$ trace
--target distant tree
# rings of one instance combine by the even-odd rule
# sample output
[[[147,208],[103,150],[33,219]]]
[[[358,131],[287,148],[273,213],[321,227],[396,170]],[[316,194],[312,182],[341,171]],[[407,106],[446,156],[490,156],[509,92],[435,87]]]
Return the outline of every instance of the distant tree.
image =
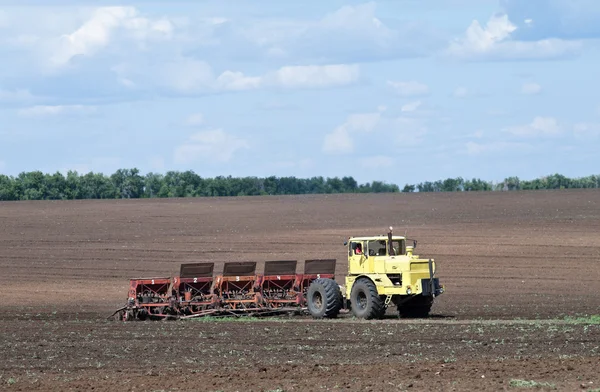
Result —
[[[336,177],[332,178],[327,178],[326,183],[326,192],[329,193],[343,193],[344,188],[344,184],[340,178]]]
[[[409,193],[414,192],[416,188],[415,185],[412,185],[406,184],[403,189],[402,192]]]
[[[344,192],[348,193],[355,192],[358,188],[358,184],[356,180],[352,177],[343,177],[342,180]]]
[[[503,186],[503,190],[513,191],[514,190],[519,190],[521,189],[519,177],[514,176],[516,177],[509,177],[504,180]]]
[[[492,189],[492,184],[477,178],[473,178],[472,180],[466,180],[464,186],[464,191],[491,191]]]
[[[6,201],[17,200],[18,198],[15,192],[15,182],[14,178],[4,175],[0,175],[0,201]]]
[[[432,182],[428,181],[425,182],[417,184],[417,188],[419,192],[434,192],[435,190],[434,184]]]
[[[149,172],[151,173],[146,174],[144,181],[144,197],[149,198],[153,198],[158,197],[164,184],[164,175],[156,173]]]
[[[138,198],[142,196],[144,188],[144,181],[137,168],[131,169],[118,169],[111,177],[113,184],[117,191],[117,195],[121,198]]]
[[[45,175],[40,171],[33,171],[31,172],[23,172],[18,175],[17,180],[22,191],[21,196],[21,200],[44,200],[47,196],[47,185],[45,181]]]
[[[50,175],[44,175],[44,179],[46,192],[46,198],[52,200],[61,200],[66,198],[67,183],[65,177],[59,172],[54,173],[56,174]]]
[[[65,194],[65,199],[77,199],[81,198],[80,189],[79,191],[80,183],[80,178],[77,171],[73,171],[69,170],[66,177]]]
[[[448,178],[442,182],[442,183],[439,187],[442,191],[447,192],[451,192],[462,191],[464,188],[464,180],[460,177],[456,178]]]

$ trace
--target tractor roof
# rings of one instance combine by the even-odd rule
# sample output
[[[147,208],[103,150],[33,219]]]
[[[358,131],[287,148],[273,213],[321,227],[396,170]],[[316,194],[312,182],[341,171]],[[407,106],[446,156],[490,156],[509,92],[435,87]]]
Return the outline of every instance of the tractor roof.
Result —
[[[387,235],[381,235],[379,236],[375,236],[355,237],[350,237],[351,242],[352,241],[370,241],[385,240],[389,239]],[[405,239],[405,237],[403,236],[392,236],[392,240],[398,240]]]

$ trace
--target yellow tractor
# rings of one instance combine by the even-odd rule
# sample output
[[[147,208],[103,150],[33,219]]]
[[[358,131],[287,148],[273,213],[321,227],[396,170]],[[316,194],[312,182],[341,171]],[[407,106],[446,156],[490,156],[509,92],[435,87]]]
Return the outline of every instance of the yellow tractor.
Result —
[[[355,317],[365,319],[375,319],[382,318],[391,302],[397,307],[400,317],[428,317],[434,298],[445,292],[445,287],[439,283],[439,278],[435,277],[436,267],[434,259],[422,259],[413,253],[417,244],[417,240],[410,240],[403,236],[394,236],[391,227],[387,235],[364,237],[351,237],[344,243],[348,251],[348,273],[345,279],[345,301],[342,294],[343,288],[331,279],[317,279],[312,282],[306,294],[308,312],[315,318],[335,318],[343,307],[350,309]],[[407,245],[407,240],[413,244]]]

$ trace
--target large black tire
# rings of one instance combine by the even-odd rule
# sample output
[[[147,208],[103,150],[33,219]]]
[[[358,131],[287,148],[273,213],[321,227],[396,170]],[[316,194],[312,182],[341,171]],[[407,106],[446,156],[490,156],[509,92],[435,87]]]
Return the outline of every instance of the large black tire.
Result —
[[[431,308],[433,304],[433,297],[417,296],[416,297],[406,302],[398,307],[399,315],[402,318],[428,318]]]
[[[378,294],[375,284],[369,278],[360,278],[353,283],[350,298],[352,311],[355,317],[365,319],[377,319],[382,318],[385,312],[384,300]]]
[[[308,311],[313,317],[318,319],[325,318],[336,318],[343,304],[343,299],[342,294],[338,285],[334,280],[330,279],[319,278],[311,282],[307,291],[307,296],[306,298]]]

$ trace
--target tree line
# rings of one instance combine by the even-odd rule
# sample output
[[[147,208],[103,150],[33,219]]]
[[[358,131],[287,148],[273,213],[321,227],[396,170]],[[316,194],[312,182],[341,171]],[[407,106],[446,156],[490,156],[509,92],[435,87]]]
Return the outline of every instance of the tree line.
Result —
[[[600,176],[595,175],[579,178],[569,178],[559,174],[555,174],[532,180],[522,180],[517,177],[509,177],[498,183],[486,181],[476,178],[467,181],[461,177],[405,185],[402,190],[395,184],[377,181],[360,184],[351,176],[327,178],[321,177],[304,178],[271,176],[263,178],[255,177],[245,177],[219,176],[212,178],[204,178],[190,170],[184,172],[169,171],[164,174],[152,173],[142,175],[136,167],[132,169],[120,169],[111,175],[91,172],[84,175],[70,170],[65,177],[61,172],[50,174],[39,171],[23,172],[15,177],[0,174],[0,201],[17,200],[115,199],[124,198],[161,198],[184,197],[237,196],[355,193],[434,192],[481,191],[504,191],[545,189],[600,188]]]
[[[569,178],[560,174],[554,174],[531,180],[521,180],[518,176],[507,177],[503,181],[496,183],[475,178],[470,180],[466,180],[461,177],[453,178],[449,178],[432,182],[428,181],[414,185],[408,184],[403,188],[402,192],[445,192],[468,191],[499,191],[532,190],[598,188],[600,187],[600,175],[593,175],[577,178]]]
[[[15,177],[0,174],[0,200],[48,200],[93,199],[146,198],[233,196],[279,195],[349,193],[369,193],[400,192],[398,185],[377,181],[359,185],[353,177],[332,178],[314,177],[305,179],[293,177],[230,177],[218,176],[214,178],[204,178],[190,170],[184,172],[169,171],[164,174],[155,173],[141,174],[137,168],[121,169],[109,176],[99,173],[90,172],[86,174],[79,174],[75,171],[69,171],[66,176],[59,172],[48,174],[40,171],[24,172]]]

